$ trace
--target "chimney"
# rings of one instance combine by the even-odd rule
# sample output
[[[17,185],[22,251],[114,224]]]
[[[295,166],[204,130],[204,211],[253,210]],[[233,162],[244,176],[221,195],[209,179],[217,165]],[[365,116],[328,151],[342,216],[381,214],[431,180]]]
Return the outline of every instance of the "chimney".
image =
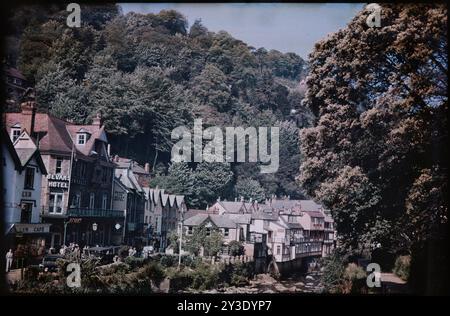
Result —
[[[146,173],[150,173],[150,164],[149,163],[145,163],[144,168]]]
[[[101,114],[99,113],[97,113],[95,119],[94,117],[92,125],[99,126],[100,128],[101,124]]]
[[[244,197],[242,195],[240,198],[241,203],[242,202],[244,202]]]
[[[23,124],[23,129],[26,129],[30,136],[33,136],[35,126],[36,106],[36,102],[34,101],[26,101],[22,103],[21,102],[21,107],[23,119],[24,120]]]
[[[217,198],[217,202],[220,202],[221,201],[220,196]]]

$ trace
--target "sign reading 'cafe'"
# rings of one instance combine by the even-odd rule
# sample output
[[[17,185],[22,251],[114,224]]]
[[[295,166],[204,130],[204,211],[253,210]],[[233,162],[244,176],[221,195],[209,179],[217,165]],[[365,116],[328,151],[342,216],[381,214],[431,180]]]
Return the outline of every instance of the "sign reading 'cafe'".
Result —
[[[48,186],[51,187],[59,188],[68,189],[69,177],[64,175],[58,174],[48,174],[47,177],[48,181]]]

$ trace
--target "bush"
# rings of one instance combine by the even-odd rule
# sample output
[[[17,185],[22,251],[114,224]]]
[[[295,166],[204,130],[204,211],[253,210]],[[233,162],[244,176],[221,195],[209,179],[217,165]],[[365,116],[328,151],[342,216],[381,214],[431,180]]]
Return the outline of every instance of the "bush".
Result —
[[[24,275],[24,279],[28,281],[36,281],[38,278],[40,272],[40,268],[37,266],[29,266],[25,271]]]
[[[175,262],[175,258],[173,256],[167,255],[163,255],[160,259],[160,264],[164,267],[171,267],[173,266]]]
[[[194,263],[194,258],[192,256],[188,255],[183,255],[181,258],[181,262],[184,266],[188,267],[192,267],[192,266]]]
[[[143,266],[144,262],[144,258],[132,257],[126,257],[125,259],[125,263],[129,265],[132,268],[130,269],[135,269]]]
[[[170,279],[170,292],[176,293],[177,292],[182,291],[192,286],[193,280],[193,271],[191,270],[186,269],[180,270],[175,269],[172,272],[169,277]]]
[[[148,264],[147,264],[138,271],[138,278],[144,279],[148,279],[152,281],[153,281],[156,286],[159,286],[162,281],[164,280],[165,276],[165,274],[163,268],[160,263],[152,262]]]
[[[106,266],[100,267],[99,267],[101,274],[105,275],[118,274],[123,274],[128,273],[131,269],[130,265],[126,263],[120,262]]]
[[[219,282],[219,276],[220,270],[216,267],[206,264],[200,264],[192,274],[192,282],[191,287],[195,289],[203,290],[207,290],[212,288],[216,288]]]
[[[354,263],[349,263],[344,272],[344,278],[351,281],[364,278],[366,277],[366,273],[363,268],[359,266]]]
[[[393,272],[399,277],[403,280],[408,281],[410,271],[411,257],[408,255],[405,256],[399,256],[395,261]]]
[[[323,273],[321,279],[326,291],[331,293],[336,292],[340,292],[344,273],[347,260],[346,256],[335,250],[332,254],[322,259]]]
[[[244,286],[249,284],[249,279],[254,276],[254,270],[252,265],[247,263],[242,263],[240,262],[235,264],[225,266],[220,275],[220,279],[223,283],[227,283],[234,286]]]
[[[230,254],[232,256],[239,256],[244,254],[244,247],[242,243],[243,242],[233,240],[233,241],[230,242],[228,246],[229,246]]]
[[[343,275],[344,279],[343,285],[343,289],[342,289],[344,293],[361,293],[366,283],[365,281],[366,273],[363,268],[359,266],[354,263],[350,263],[346,268]]]

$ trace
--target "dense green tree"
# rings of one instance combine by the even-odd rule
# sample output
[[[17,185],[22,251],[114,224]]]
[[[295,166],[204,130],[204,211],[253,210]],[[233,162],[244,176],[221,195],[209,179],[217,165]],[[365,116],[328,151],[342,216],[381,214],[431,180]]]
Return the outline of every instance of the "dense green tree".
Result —
[[[195,255],[200,255],[202,247],[205,256],[215,256],[219,253],[222,248],[223,242],[223,236],[219,230],[215,226],[208,227],[204,224],[203,224],[194,228],[191,236],[187,236],[184,247],[185,249]]]
[[[303,95],[295,92],[299,81],[304,77],[304,62],[299,56],[261,49],[256,50],[224,31],[213,33],[196,20],[188,30],[186,18],[176,11],[163,11],[157,14],[122,13],[117,5],[82,5],[82,28],[68,28],[65,23],[67,13],[64,6],[37,11],[37,18],[25,21],[19,9],[11,19],[19,22],[10,33],[11,55],[19,61],[18,66],[36,87],[39,109],[78,123],[89,123],[99,112],[112,145],[112,153],[151,163],[153,169],[160,163],[169,166],[172,143],[171,130],[180,125],[192,126],[192,118],[202,118],[205,126],[275,126],[279,121],[296,120],[290,113],[291,108],[302,109],[300,102]],[[160,172],[153,182],[171,192],[184,194],[193,207],[204,207],[219,198],[234,198],[236,180],[247,178],[257,182],[263,188],[265,196],[275,194],[299,196],[293,182],[298,170],[299,154],[288,145],[283,151],[287,163],[281,167],[279,175],[261,175],[257,164],[251,167],[247,164],[217,165],[204,163],[187,165],[179,170],[173,165],[166,171]],[[185,175],[186,183],[180,182],[180,175]],[[289,176],[284,180],[280,178],[285,174]]]
[[[266,197],[264,188],[261,185],[257,180],[254,180],[250,178],[242,178],[244,179],[240,179],[236,182],[235,189],[235,196],[238,197],[243,197],[247,200],[252,199],[258,201],[263,201]]]
[[[439,245],[447,219],[448,201],[442,198],[448,150],[447,118],[445,114],[448,110],[447,85],[447,12],[445,5],[397,4],[382,4],[381,28],[369,28],[366,23],[368,11],[361,11],[347,27],[318,43],[310,57],[305,104],[318,116],[314,127],[301,130],[301,151],[304,158],[301,165],[300,182],[310,195],[320,200],[333,211],[344,244],[359,251],[370,250],[374,242],[381,243],[383,249],[393,252],[407,252],[427,246],[428,241],[435,240],[434,244]],[[414,254],[412,263],[419,257]]]

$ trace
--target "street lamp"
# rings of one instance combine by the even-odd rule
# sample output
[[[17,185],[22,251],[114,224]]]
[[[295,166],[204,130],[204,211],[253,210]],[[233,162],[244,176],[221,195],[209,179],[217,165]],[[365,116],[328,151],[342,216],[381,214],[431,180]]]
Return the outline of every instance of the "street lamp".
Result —
[[[94,222],[92,225],[92,229],[94,233],[93,232],[94,237],[93,235],[94,239],[93,237],[94,241],[94,245],[96,241],[95,231],[96,233],[98,226],[98,224]]]

